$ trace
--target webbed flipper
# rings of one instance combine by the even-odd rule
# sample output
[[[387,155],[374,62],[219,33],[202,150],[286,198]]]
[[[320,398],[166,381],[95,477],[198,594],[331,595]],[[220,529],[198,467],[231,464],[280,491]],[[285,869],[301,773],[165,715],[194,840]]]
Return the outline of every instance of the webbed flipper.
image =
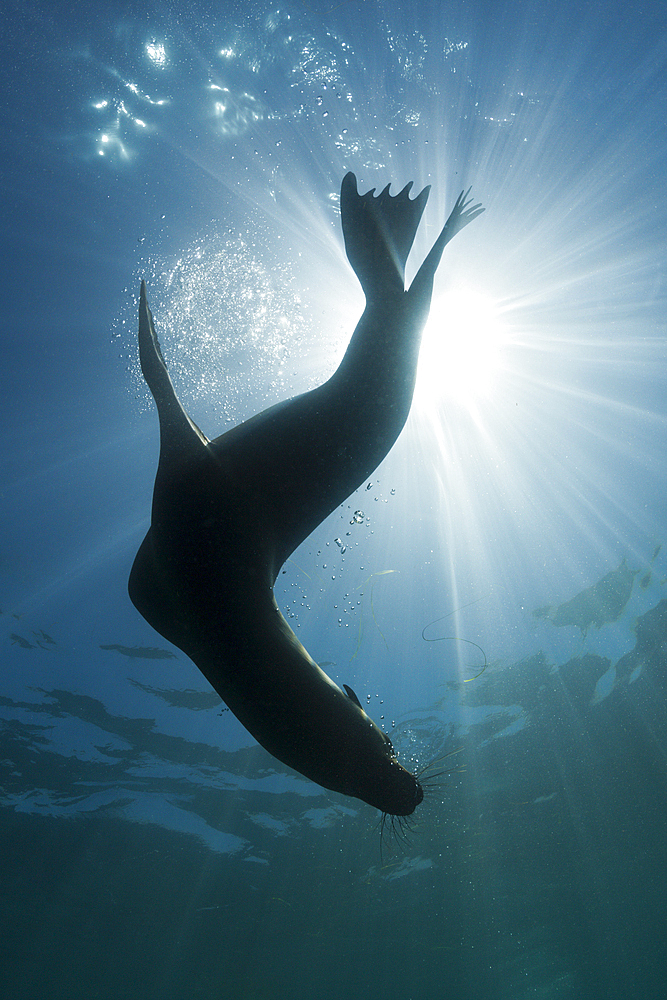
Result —
[[[409,289],[409,294],[413,300],[421,300],[429,303],[435,274],[440,262],[444,249],[454,236],[472,221],[485,211],[480,203],[473,204],[473,199],[469,197],[471,188],[461,192],[439,236],[418,271]]]
[[[389,194],[389,183],[377,197],[374,188],[362,196],[358,194],[356,174],[349,172],[343,179],[341,189],[341,217],[346,253],[368,299],[376,299],[390,291],[403,291],[405,264],[413,243],[430,191],[429,185],[414,199],[408,198],[413,182],[408,183],[395,197]]]

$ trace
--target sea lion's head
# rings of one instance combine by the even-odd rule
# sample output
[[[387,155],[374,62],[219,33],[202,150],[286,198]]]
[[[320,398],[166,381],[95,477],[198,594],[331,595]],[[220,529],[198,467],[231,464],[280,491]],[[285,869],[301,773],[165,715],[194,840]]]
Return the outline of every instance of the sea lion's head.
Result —
[[[372,721],[361,706],[355,694],[348,686],[344,686],[352,706],[348,704],[348,713],[354,706],[354,719],[348,730],[348,760],[346,793],[354,796],[377,808],[386,815],[401,817],[411,815],[424,798],[423,789],[417,778],[400,763],[389,736]]]
[[[389,737],[380,731],[384,745],[379,756],[374,754],[363,781],[363,794],[356,795],[388,815],[405,816],[411,815],[424,798],[423,789],[416,776],[400,764]]]

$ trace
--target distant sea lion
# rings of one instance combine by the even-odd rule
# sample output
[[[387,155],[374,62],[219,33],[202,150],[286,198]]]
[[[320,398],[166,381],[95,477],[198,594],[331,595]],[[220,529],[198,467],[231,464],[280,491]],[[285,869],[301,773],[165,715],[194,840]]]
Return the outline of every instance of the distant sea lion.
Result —
[[[484,210],[462,191],[441,233],[407,291],[404,287],[404,269],[430,190],[427,186],[414,200],[409,199],[410,184],[392,198],[388,185],[377,198],[372,190],[360,197],[354,174],[348,172],[341,185],[341,217],[347,255],[366,295],[366,306],[338,370],[320,387],[271,407],[210,441],[187,415],[177,397],[164,362],[142,280],[139,313],[140,366],[157,405],[160,428],[160,453],[153,497],[151,526],[135,558],[129,580],[129,594],[136,608],[161,635],[187,653],[243,725],[267,751],[287,765],[326,788],[360,799],[392,816],[409,816],[424,797],[419,780],[399,763],[389,737],[372,722],[349,687],[343,691],[315,664],[276,606],[273,589],[279,569],[296,547],[376,469],[396,440],[408,416],[414,388],[421,334],[429,312],[434,276],[447,242]]]

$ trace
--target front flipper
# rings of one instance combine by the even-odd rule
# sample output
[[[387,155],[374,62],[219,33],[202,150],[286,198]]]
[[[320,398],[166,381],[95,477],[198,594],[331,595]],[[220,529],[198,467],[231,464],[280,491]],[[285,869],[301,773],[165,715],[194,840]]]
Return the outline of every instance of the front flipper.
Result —
[[[409,198],[412,181],[394,197],[389,194],[390,184],[375,198],[373,189],[362,196],[358,193],[356,176],[350,171],[343,179],[341,189],[341,219],[347,256],[360,281],[367,298],[373,300],[395,291],[403,292],[405,264],[414,240],[430,191],[429,185],[414,199]]]
[[[155,400],[159,416],[161,444],[161,461],[177,456],[182,457],[184,451],[209,444],[208,439],[186,413],[177,396],[165,364],[155,330],[152,314],[148,304],[145,281],[141,281],[139,316],[139,346],[141,370]]]

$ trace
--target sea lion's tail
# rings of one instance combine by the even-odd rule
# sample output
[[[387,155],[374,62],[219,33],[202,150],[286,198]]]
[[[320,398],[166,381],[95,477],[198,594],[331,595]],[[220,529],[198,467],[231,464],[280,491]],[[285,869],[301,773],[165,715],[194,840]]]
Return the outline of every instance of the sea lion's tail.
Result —
[[[196,446],[207,445],[209,441],[184,410],[177,396],[164,361],[154,326],[152,314],[148,304],[145,280],[141,284],[139,314],[139,349],[141,370],[155,400],[160,422],[161,451],[160,458],[161,462],[177,455],[182,458],[184,452]]]
[[[363,195],[358,194],[356,174],[349,172],[342,181],[341,194],[341,218],[347,256],[368,299],[376,299],[396,290],[403,292],[405,264],[413,243],[430,191],[429,185],[414,199],[409,198],[412,182],[408,183],[395,197],[389,194],[389,184],[378,196],[374,196],[375,188]]]

